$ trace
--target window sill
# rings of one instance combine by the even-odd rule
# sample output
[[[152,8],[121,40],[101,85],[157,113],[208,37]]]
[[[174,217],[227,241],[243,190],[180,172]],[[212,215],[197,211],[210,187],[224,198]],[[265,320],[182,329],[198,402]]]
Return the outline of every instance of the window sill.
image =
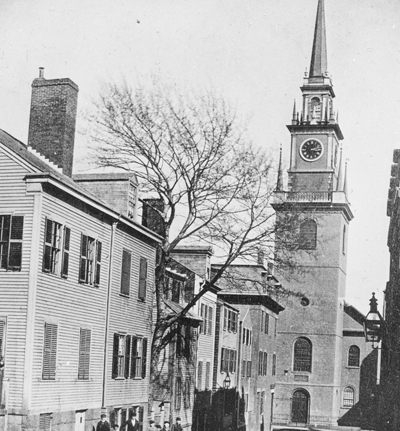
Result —
[[[129,294],[127,294],[119,293],[119,296],[124,298],[129,299],[130,295],[129,297]]]
[[[352,406],[343,406],[340,408],[344,409],[348,409],[348,410],[354,407],[354,405]]]
[[[143,298],[138,298],[137,301],[141,303],[145,303],[146,302],[146,298],[141,299]]]
[[[360,366],[346,366],[346,368],[351,369],[360,369]]]

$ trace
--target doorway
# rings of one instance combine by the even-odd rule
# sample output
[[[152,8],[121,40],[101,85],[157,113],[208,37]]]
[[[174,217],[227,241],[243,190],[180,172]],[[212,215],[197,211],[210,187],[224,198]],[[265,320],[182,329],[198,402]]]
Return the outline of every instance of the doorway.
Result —
[[[309,411],[310,397],[307,391],[302,389],[294,391],[292,399],[291,420],[292,422],[297,423],[307,424],[309,420]]]

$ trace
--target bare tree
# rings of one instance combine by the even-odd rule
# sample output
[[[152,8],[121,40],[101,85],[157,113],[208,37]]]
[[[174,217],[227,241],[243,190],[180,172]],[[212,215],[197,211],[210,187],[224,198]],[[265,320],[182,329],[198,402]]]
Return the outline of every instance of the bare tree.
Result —
[[[146,91],[142,88],[134,90],[125,85],[110,85],[104,89],[90,118],[92,126],[92,137],[97,145],[96,150],[98,165],[134,170],[142,182],[142,190],[163,203],[160,207],[155,205],[151,208],[159,215],[163,223],[164,237],[159,247],[156,268],[155,296],[156,302],[156,318],[152,346],[151,375],[154,375],[164,343],[169,340],[168,331],[198,300],[206,292],[228,273],[227,269],[235,261],[248,259],[255,260],[261,248],[270,260],[278,259],[277,265],[291,267],[290,253],[275,255],[275,234],[279,231],[279,237],[288,251],[295,248],[296,241],[295,216],[289,211],[276,222],[270,203],[275,184],[271,178],[271,161],[263,150],[254,146],[248,139],[244,129],[239,127],[235,112],[230,109],[222,98],[211,92],[183,97],[177,93],[158,88],[152,91]],[[171,316],[165,312],[163,297],[165,276],[171,253],[178,244],[189,240],[212,244],[220,264],[210,280],[206,281],[201,291],[183,310],[179,315]]]

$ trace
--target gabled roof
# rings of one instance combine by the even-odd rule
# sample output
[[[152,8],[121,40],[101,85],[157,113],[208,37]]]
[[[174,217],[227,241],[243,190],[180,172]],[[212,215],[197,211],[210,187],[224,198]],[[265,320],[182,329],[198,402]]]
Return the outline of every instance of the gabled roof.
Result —
[[[346,314],[350,316],[354,320],[362,326],[363,326],[366,318],[367,317],[353,306],[345,302],[344,305],[344,310]]]
[[[15,155],[23,160],[30,168],[32,172],[27,174],[25,178],[28,182],[38,180],[45,183],[49,183],[56,187],[64,189],[68,193],[75,195],[79,199],[117,220],[133,228],[142,234],[156,241],[160,241],[161,237],[149,229],[136,222],[125,217],[115,211],[98,198],[92,194],[85,188],[76,183],[69,176],[65,175],[38,156],[29,150],[27,146],[6,132],[0,129],[0,145],[3,145]]]
[[[164,299],[164,303],[166,306],[171,312],[170,314],[175,315],[179,314],[184,308],[179,304],[174,302],[167,299]],[[203,320],[201,317],[189,311],[185,313],[184,319],[187,319],[199,322],[202,322]]]

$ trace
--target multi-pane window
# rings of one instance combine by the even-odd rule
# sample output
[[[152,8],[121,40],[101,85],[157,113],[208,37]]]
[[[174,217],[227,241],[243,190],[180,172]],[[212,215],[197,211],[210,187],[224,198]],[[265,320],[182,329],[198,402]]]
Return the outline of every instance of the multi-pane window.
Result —
[[[57,341],[58,325],[46,322],[44,330],[44,346],[43,353],[42,376],[42,380],[55,380],[56,368],[57,345]]]
[[[135,336],[118,334],[114,334],[113,356],[112,373],[112,378],[146,378],[147,358],[147,351],[148,345],[147,338],[140,338]]]
[[[343,391],[343,406],[346,407],[352,407],[354,404],[354,389],[351,387],[345,387]]]
[[[300,223],[299,244],[299,248],[302,249],[308,249],[306,250],[316,249],[317,241],[317,224],[314,220],[308,219]]]
[[[213,317],[213,310],[212,306],[209,306],[205,304],[201,304],[200,314],[203,319],[203,321],[201,324],[200,329],[200,333],[202,333],[208,335],[212,335]]]
[[[141,364],[142,354],[141,350],[142,344],[142,339],[136,337],[132,337],[132,348],[131,369],[131,377],[134,378],[141,377],[142,370],[141,369]]]
[[[312,346],[310,340],[303,338],[298,338],[294,345],[294,368],[293,366],[294,371],[300,371],[311,372],[312,354]]]
[[[181,293],[182,287],[182,283],[181,281],[176,279],[172,279],[171,282],[171,300],[176,303],[180,303]]]
[[[182,382],[181,377],[177,377],[175,383],[175,393],[174,402],[175,410],[180,410],[181,406],[182,392]]]
[[[264,403],[265,395],[265,391],[263,391],[261,392],[260,403],[260,415],[263,415],[264,413]]]
[[[228,317],[227,328],[229,332],[233,332],[236,333],[237,331],[238,313],[235,312],[231,310],[228,310]]]
[[[59,275],[66,278],[68,276],[70,244],[70,239],[71,229],[65,226],[64,227],[59,223],[49,219],[46,219],[45,228],[44,248],[43,265],[43,272],[46,272]]]
[[[348,354],[348,366],[351,367],[359,367],[360,365],[360,349],[358,346],[354,345],[352,346],[350,346]]]
[[[44,255],[43,260],[43,272],[49,272],[54,274],[58,273],[60,256],[61,256],[61,239],[62,225],[56,222],[46,218],[45,235]]]
[[[262,310],[261,311],[261,333],[268,334],[269,332],[269,314]]]
[[[276,355],[274,352],[272,359],[272,375],[275,376],[276,374]]]
[[[147,279],[147,259],[141,257],[140,260],[139,277],[139,281],[138,298],[144,301],[146,299]]]
[[[236,372],[237,351],[232,349],[222,348],[221,351],[221,371],[224,372],[229,372],[233,373]]]
[[[39,419],[39,431],[51,431],[52,413],[43,413],[45,414],[40,414]]]
[[[267,358],[268,356],[266,352],[259,351],[259,374],[260,376],[264,376],[267,375],[267,362],[268,364]]]
[[[114,334],[113,355],[112,377],[115,378],[120,377],[124,377],[125,353],[125,336],[118,334]]]
[[[22,252],[23,226],[23,216],[0,215],[0,268],[17,271],[21,270]]]
[[[243,328],[242,343],[246,345],[251,345],[251,330],[247,329],[248,328]]]
[[[101,259],[102,243],[86,235],[82,234],[81,243],[80,261],[79,280],[82,283],[97,285],[99,285],[100,281],[101,263]]]
[[[197,387],[200,391],[202,388],[202,384],[203,366],[203,362],[201,361],[198,362],[197,380]]]
[[[128,250],[123,250],[122,257],[121,279],[121,288],[120,293],[123,295],[129,296],[130,287],[131,267],[131,252],[127,251]]]
[[[80,330],[79,359],[78,370],[78,380],[89,380],[90,356],[91,334],[91,330],[82,328]]]
[[[247,361],[247,378],[250,378],[251,377],[252,363],[251,361]]]

